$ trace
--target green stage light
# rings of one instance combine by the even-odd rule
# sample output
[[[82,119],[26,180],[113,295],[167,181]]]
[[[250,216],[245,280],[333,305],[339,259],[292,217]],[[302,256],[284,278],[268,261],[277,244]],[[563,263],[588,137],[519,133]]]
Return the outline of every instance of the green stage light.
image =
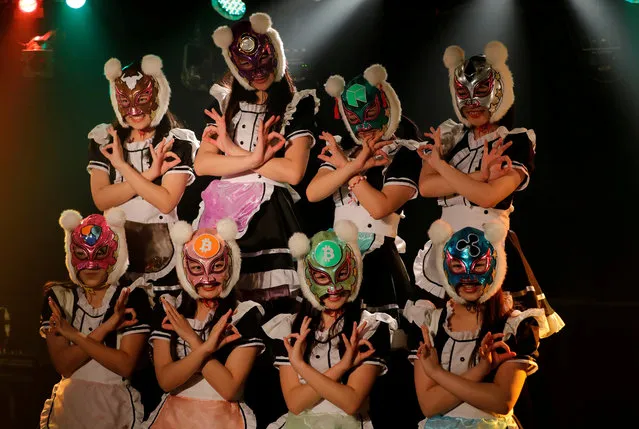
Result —
[[[86,0],[66,0],[66,4],[70,7],[74,9],[77,9],[83,7],[86,2]]]
[[[225,18],[231,20],[237,20],[241,19],[244,15],[246,11],[246,6],[244,2],[240,0],[211,0],[211,4],[216,11]]]

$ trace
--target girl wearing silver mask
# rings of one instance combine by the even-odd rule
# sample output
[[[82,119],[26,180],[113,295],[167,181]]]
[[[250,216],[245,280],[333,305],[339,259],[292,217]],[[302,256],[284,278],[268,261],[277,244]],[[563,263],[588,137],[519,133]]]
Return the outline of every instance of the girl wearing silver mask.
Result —
[[[286,249],[288,237],[301,230],[292,206],[300,198],[291,186],[299,184],[305,173],[310,151],[315,142],[313,135],[314,117],[319,105],[314,90],[297,91],[288,70],[282,41],[268,14],[256,13],[247,21],[238,22],[230,28],[226,26],[219,27],[213,34],[214,43],[220,48],[229,70],[223,82],[212,86],[211,93],[218,102],[219,110],[205,110],[206,115],[213,121],[204,130],[201,147],[195,159],[195,170],[198,175],[217,176],[203,192],[199,215],[194,223],[199,228],[211,226],[222,217],[231,217],[237,222],[239,231],[238,243],[243,255],[242,271],[238,285],[239,298],[256,300],[264,304],[280,298],[286,301],[300,289],[292,257]],[[272,313],[266,304],[267,318]]]
[[[487,428],[502,429],[519,427],[513,411],[527,377],[537,370],[539,333],[548,329],[543,309],[529,309],[522,312],[508,307],[501,288],[506,272],[506,260],[503,243],[507,231],[502,223],[495,221],[487,222],[483,228],[465,227],[456,232],[444,221],[438,220],[430,227],[431,250],[439,273],[444,280],[440,290],[450,299],[445,307],[437,309],[431,302],[423,300],[408,303],[403,314],[410,323],[409,340],[411,351],[409,358],[414,365],[414,380],[420,408],[427,419],[419,423],[420,429],[442,428]]]
[[[449,83],[454,109],[461,124],[449,119],[425,135],[432,141],[419,149],[423,161],[419,182],[420,194],[425,197],[437,197],[442,210],[442,217],[455,231],[465,226],[481,227],[484,222],[496,220],[508,230],[515,192],[527,188],[534,165],[536,138],[534,131],[523,128],[512,128],[514,97],[512,74],[506,63],[508,52],[502,42],[494,41],[485,45],[484,54],[465,59],[463,50],[458,46],[449,46],[444,53],[444,63],[449,71]],[[509,272],[503,285],[509,304],[521,309],[532,308],[544,308],[548,321],[548,330],[540,333],[543,338],[559,331],[565,324],[549,305],[528,265],[514,232],[510,231],[506,240],[506,250],[509,257]],[[418,254],[414,264],[417,285],[441,298],[443,281],[434,264],[430,241]]]

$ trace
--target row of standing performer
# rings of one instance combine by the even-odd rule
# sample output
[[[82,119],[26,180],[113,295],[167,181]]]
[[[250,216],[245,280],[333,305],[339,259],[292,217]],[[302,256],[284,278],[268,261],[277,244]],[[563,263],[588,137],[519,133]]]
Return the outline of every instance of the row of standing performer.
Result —
[[[62,377],[41,412],[41,428],[178,428],[330,428],[415,427],[518,427],[513,411],[527,376],[536,370],[539,340],[560,330],[564,324],[544,296],[508,223],[515,193],[526,188],[533,170],[536,140],[533,130],[513,127],[514,92],[504,44],[488,42],[483,54],[467,58],[459,46],[448,47],[444,55],[453,105],[459,123],[449,119],[423,136],[403,112],[383,66],[376,63],[348,82],[339,75],[329,77],[324,90],[335,99],[335,117],[344,121],[344,137],[318,132],[315,117],[320,105],[314,89],[297,90],[287,68],[283,44],[267,13],[255,13],[247,20],[218,28],[212,36],[230,69],[224,80],[210,88],[218,107],[204,110],[210,120],[200,140],[168,111],[171,91],[159,58],[151,54],[125,67],[115,58],[104,65],[117,122],[97,125],[89,134],[89,170],[93,202],[104,213],[84,217],[70,209],[61,215],[70,281],[47,283],[41,327],[54,366]],[[406,245],[397,233],[404,204],[419,196],[437,198],[443,214],[429,229],[429,239],[414,261],[414,286],[400,255]],[[308,202],[334,198],[334,224],[309,238],[302,233],[294,205],[302,197],[292,188],[303,179],[316,136],[326,143],[318,157],[323,162],[306,188]],[[215,176],[204,190],[197,219],[190,223],[178,219],[177,205],[196,176]]]

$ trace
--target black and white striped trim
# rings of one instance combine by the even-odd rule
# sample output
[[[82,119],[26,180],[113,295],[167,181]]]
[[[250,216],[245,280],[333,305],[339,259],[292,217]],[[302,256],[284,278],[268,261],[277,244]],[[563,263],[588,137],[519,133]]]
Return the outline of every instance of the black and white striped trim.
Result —
[[[530,177],[528,169],[525,165],[519,162],[513,161],[512,164],[512,168],[520,170],[525,174],[525,178],[523,182],[516,188],[516,191],[520,191],[525,189],[528,185],[530,181]]]
[[[133,334],[145,334],[151,332],[151,328],[149,324],[139,324],[141,325],[137,325],[126,328],[122,331],[122,336]]]
[[[92,169],[95,169],[103,171],[107,173],[111,172],[110,171],[110,166],[107,164],[102,162],[96,161],[89,161],[89,163],[87,167],[87,172],[89,172],[89,174]]]
[[[156,339],[168,341],[171,341],[171,334],[167,332],[158,330],[154,330],[151,334],[149,340],[151,342]]]
[[[288,365],[289,367],[291,364],[289,358],[284,356],[276,356],[274,362],[274,366]]]
[[[322,163],[318,169],[318,170],[321,169],[326,168],[324,169],[336,170],[336,167],[333,165],[329,163]]]
[[[416,183],[412,180],[407,178],[401,177],[390,177],[385,180],[383,187],[390,186],[404,186],[412,188],[415,191],[411,198],[412,199],[416,198],[418,194],[418,187]]]
[[[314,146],[316,142],[315,138],[313,134],[310,130],[303,129],[301,130],[297,130],[285,136],[287,142],[285,147],[287,147],[291,144],[291,140],[301,137],[307,136],[311,138],[311,143],[309,147],[310,148],[314,147]]]

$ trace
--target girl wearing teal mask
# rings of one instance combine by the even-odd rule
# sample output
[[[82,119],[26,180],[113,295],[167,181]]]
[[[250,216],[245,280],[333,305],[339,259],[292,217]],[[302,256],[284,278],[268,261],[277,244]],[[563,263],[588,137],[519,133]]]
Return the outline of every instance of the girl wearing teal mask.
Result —
[[[501,289],[506,272],[506,257],[503,244],[507,230],[502,223],[494,221],[485,224],[483,228],[465,227],[456,232],[444,220],[437,220],[429,229],[433,255],[439,274],[444,278],[443,291],[450,299],[445,308],[436,309],[429,301],[408,302],[402,315],[412,323],[409,333],[411,352],[409,358],[414,364],[414,378],[419,405],[426,418],[419,427],[423,429],[445,428],[508,429],[519,427],[513,411],[527,377],[536,371],[540,332],[548,329],[543,309],[514,310],[505,305],[505,296]]]

